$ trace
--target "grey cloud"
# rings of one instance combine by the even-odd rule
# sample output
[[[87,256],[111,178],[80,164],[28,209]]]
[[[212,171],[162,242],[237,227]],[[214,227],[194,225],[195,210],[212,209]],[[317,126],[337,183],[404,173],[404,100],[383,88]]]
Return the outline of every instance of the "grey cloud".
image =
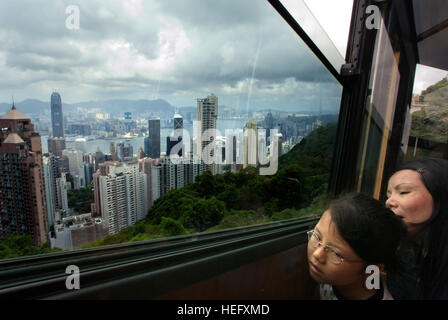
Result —
[[[166,0],[159,3],[159,7],[165,14],[176,17],[184,23],[193,26],[201,25],[202,26],[207,26],[207,31],[211,37],[210,32],[240,25],[261,24],[265,22],[267,18],[273,13],[271,5],[267,1],[251,0],[238,1],[220,0],[207,1],[185,0]]]
[[[23,88],[28,86],[39,87],[39,83],[60,83],[63,96],[69,95],[74,100],[73,93],[84,92],[82,99],[107,97],[111,96],[124,98],[158,96],[176,104],[189,105],[200,95],[209,94],[208,89],[222,95],[222,101],[247,103],[248,88],[238,93],[225,93],[224,87],[233,89],[251,77],[255,60],[257,60],[254,76],[252,102],[268,105],[275,103],[272,96],[278,91],[277,104],[292,104],[310,93],[306,83],[320,88],[328,97],[337,96],[340,87],[327,71],[271,6],[267,1],[191,0],[182,0],[143,1],[144,10],[136,17],[127,15],[119,1],[77,1],[65,0],[56,2],[40,1],[19,1],[0,4],[0,39],[4,44],[0,50],[0,73],[8,77],[19,74],[14,83]],[[191,44],[170,69],[151,72],[146,72],[130,65],[130,76],[110,75],[112,68],[107,66],[109,54],[101,52],[99,45],[104,40],[122,40],[128,43],[148,60],[157,59],[160,30],[170,24],[184,31]],[[80,6],[80,30],[72,31],[65,28],[65,7],[72,4]],[[296,94],[289,97],[285,86],[301,84]],[[255,96],[256,92],[270,92],[259,96]],[[293,78],[294,84],[285,80]],[[44,92],[46,98],[51,93]]]

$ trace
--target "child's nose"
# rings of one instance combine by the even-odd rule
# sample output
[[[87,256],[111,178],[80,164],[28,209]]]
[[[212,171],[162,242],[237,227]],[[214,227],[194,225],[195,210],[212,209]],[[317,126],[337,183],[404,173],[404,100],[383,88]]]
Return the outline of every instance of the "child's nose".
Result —
[[[313,254],[314,258],[320,262],[321,263],[325,262],[326,255],[325,250],[326,249],[322,246],[320,246],[316,248]]]

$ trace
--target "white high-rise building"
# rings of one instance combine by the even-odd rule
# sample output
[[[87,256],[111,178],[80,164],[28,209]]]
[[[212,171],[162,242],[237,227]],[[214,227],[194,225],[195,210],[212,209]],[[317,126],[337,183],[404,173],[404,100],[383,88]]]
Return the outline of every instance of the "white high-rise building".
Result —
[[[69,160],[69,170],[72,175],[79,175],[79,171],[81,166],[83,163],[83,154],[81,151],[72,149],[66,149],[62,151],[62,155],[67,157]]]
[[[42,159],[43,161],[45,188],[47,208],[48,220],[48,225],[50,226],[54,225],[56,204],[56,194],[55,185],[56,181],[55,172],[55,161],[53,155],[44,155]]]
[[[252,166],[256,167],[258,160],[258,129],[257,120],[250,118],[247,122],[244,131],[244,161],[243,168],[246,168],[248,166]]]
[[[202,152],[205,147],[211,142],[216,139],[216,126],[218,114],[218,97],[212,94],[204,99],[197,99],[197,116],[198,124],[196,141],[197,145],[197,152],[202,158]],[[202,141],[203,134],[208,131],[206,130],[211,130],[209,135],[209,139]],[[214,155],[213,149],[210,153],[210,156],[213,157]]]
[[[83,152],[76,150],[70,149],[66,149],[62,151],[62,155],[67,157],[69,161],[69,169],[70,173],[73,178],[74,185],[74,189],[78,189],[86,186],[86,174],[85,165],[83,160],[84,156]]]
[[[152,195],[152,200],[153,202],[160,198],[161,193],[160,176],[161,167],[159,166],[153,166],[151,167],[151,171]]]
[[[64,212],[68,212],[68,196],[67,198],[68,183],[66,177],[66,173],[61,173],[61,178],[57,178],[56,181],[56,191],[58,195],[58,200],[57,205],[56,205],[58,209],[63,211]]]
[[[108,169],[106,174],[98,176],[99,192],[101,211],[102,217],[109,229],[109,234],[115,234],[124,228],[133,225],[146,216],[148,208],[147,198],[148,196],[147,175],[139,170],[139,162],[127,163],[110,162],[112,163],[107,163]]]
[[[43,157],[43,163],[46,192],[48,218],[49,226],[53,225],[58,221],[57,217],[65,216],[69,209],[68,207],[67,186],[66,173],[58,173],[57,164],[58,166],[57,158],[51,154],[45,154]]]

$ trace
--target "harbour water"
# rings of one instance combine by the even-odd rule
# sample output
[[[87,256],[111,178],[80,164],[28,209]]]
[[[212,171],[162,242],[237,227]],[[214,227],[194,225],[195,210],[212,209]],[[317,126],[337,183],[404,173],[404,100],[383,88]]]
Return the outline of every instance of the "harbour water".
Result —
[[[140,147],[144,148],[144,137],[135,137],[131,138],[117,138],[99,139],[89,140],[85,143],[81,143],[74,141],[66,141],[66,148],[76,149],[84,152],[94,154],[99,149],[102,153],[108,154],[110,149],[110,143],[113,142],[117,143],[122,142],[127,142],[131,144],[133,148],[133,153],[137,154]],[[221,135],[225,135],[225,129],[243,129],[247,121],[243,119],[221,120],[218,119],[217,124],[217,129],[220,131]],[[166,138],[174,130],[171,128],[161,128],[160,138],[161,142],[161,152],[166,152]],[[41,138],[43,154],[48,152],[48,144],[47,142],[48,136],[42,136]],[[191,137],[193,133],[193,124],[184,124],[184,129],[188,131]],[[190,141],[185,141],[186,145],[186,150],[190,151]]]

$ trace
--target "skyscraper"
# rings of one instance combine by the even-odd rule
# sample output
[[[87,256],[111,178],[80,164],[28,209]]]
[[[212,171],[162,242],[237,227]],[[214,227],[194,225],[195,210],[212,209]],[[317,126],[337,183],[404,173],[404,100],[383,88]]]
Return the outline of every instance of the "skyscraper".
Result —
[[[147,144],[145,144],[145,152],[148,157],[155,159],[160,157],[160,118],[156,117],[153,117],[148,120],[149,129],[149,133],[148,137]]]
[[[57,137],[64,138],[63,119],[62,104],[61,97],[58,92],[54,92],[51,96],[51,109],[52,131],[52,135],[53,137]]]
[[[173,137],[173,135],[168,136],[166,140],[166,144],[167,148],[166,155],[170,157],[171,151],[171,149],[180,142],[182,142],[182,140],[183,136],[181,132],[179,136],[179,134],[175,133]],[[174,119],[174,130],[183,130],[183,118],[180,114],[176,113],[175,112]],[[184,143],[182,143],[181,148],[178,152],[179,157],[183,156],[185,152],[185,148]]]
[[[269,111],[264,120],[264,127],[266,130],[266,137],[269,138],[270,136],[270,130],[274,128],[274,119],[271,112],[270,113]]]
[[[0,237],[6,237],[13,234],[32,235],[35,245],[41,246],[48,239],[48,222],[42,154],[41,139],[40,135],[34,131],[34,126],[29,118],[19,111],[14,107],[0,119],[0,184]]]
[[[178,114],[180,113],[175,113],[174,118],[174,127],[175,131],[177,129],[183,129],[183,119],[182,115]]]
[[[218,114],[218,97],[212,94],[204,99],[197,99],[197,117],[198,123],[197,134],[200,135],[196,138],[197,146],[197,151],[202,157],[202,152],[205,147],[211,142],[216,139],[216,132],[211,131],[210,138],[206,141],[202,141],[202,137],[205,132],[210,129],[216,130],[216,125]],[[213,157],[215,152],[211,151],[209,156]]]

